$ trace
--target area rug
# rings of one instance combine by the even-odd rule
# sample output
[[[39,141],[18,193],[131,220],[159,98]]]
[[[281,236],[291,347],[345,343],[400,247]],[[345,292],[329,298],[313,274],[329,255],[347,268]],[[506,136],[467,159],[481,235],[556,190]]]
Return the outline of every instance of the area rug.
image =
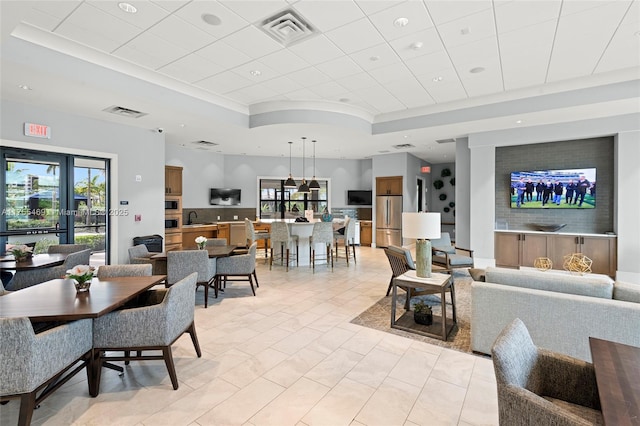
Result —
[[[454,278],[457,324],[450,333],[446,341],[396,329],[390,328],[391,302],[391,296],[383,297],[376,303],[351,321],[352,323],[416,340],[464,352],[471,353],[470,344],[470,317],[471,305],[470,301],[472,280],[466,270],[454,271]],[[411,305],[415,304],[419,299],[432,307],[433,315],[440,315],[441,311],[439,295],[425,295],[412,298]],[[397,299],[396,315],[399,317],[404,311],[405,295],[403,290],[398,289],[399,293]],[[446,293],[447,317],[451,318],[451,303],[450,294]]]

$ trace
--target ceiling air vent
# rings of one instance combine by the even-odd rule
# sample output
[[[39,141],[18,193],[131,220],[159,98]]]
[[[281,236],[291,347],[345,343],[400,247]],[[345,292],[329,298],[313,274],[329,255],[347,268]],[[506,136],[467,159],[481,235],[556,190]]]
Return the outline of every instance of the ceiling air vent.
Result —
[[[131,109],[113,105],[107,108],[103,109],[103,111],[114,114],[131,118],[139,118],[148,114]]]
[[[290,9],[286,9],[271,17],[264,19],[260,24],[261,29],[272,38],[284,46],[290,46],[314,35],[317,31],[311,24],[307,22],[296,12]]]
[[[195,141],[191,143],[198,145],[199,148],[204,148],[211,147],[219,145],[218,143],[202,140],[198,140],[200,141]]]
[[[391,151],[387,150],[382,150],[377,152],[381,153],[388,153]]]
[[[442,144],[451,143],[455,142],[455,139],[451,138],[447,138],[447,139],[436,140],[437,143]]]
[[[411,144],[407,143],[406,144],[402,144],[394,145],[392,146],[396,149],[403,149],[414,148],[415,146]]]

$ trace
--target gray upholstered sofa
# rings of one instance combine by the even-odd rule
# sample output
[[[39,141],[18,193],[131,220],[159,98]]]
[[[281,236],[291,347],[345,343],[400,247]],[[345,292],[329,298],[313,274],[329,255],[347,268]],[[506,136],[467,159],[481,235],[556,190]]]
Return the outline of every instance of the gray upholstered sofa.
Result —
[[[519,270],[502,268],[488,268],[485,272],[485,282],[474,281],[472,285],[471,340],[471,350],[489,355],[493,343],[501,331],[517,317],[524,322],[537,346],[585,360],[591,361],[588,337],[592,336],[640,347],[640,285],[616,282],[604,275],[592,274],[582,276],[560,271]]]

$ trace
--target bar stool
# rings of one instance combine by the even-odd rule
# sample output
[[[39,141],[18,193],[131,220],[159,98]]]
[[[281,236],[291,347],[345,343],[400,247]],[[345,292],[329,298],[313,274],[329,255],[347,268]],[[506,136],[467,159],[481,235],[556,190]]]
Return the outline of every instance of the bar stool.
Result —
[[[316,222],[313,226],[312,234],[309,238],[311,265],[315,273],[315,263],[316,257],[315,248],[316,244],[324,244],[326,248],[326,256],[320,259],[327,261],[327,265],[331,264],[331,269],[333,272],[333,252],[332,248],[333,240],[333,228],[331,222]]]
[[[286,245],[286,271],[288,272],[290,257],[290,247],[295,241],[296,253],[296,267],[299,263],[298,251],[299,237],[296,235],[291,235],[288,224],[284,222],[273,222],[271,225],[271,244],[270,271],[273,265],[274,255],[273,250],[275,246],[280,247],[280,255],[279,257],[282,265],[283,259],[283,250]]]
[[[344,241],[345,250],[345,254],[347,265],[349,265],[349,259],[352,255],[354,263],[357,263],[356,259],[355,242],[355,221],[346,215],[345,220],[344,235],[337,232],[334,233],[336,252],[336,259],[340,258],[339,257],[339,241],[342,240]],[[353,253],[350,252],[350,246]]]
[[[252,221],[245,217],[245,231],[247,242],[247,247],[249,247],[256,241],[260,240],[264,240],[265,260],[265,265],[267,261],[271,235],[266,231],[256,231]]]

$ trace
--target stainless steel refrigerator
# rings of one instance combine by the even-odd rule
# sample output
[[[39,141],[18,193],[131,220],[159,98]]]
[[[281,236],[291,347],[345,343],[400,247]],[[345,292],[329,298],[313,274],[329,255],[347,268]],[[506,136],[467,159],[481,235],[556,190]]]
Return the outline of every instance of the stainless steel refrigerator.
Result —
[[[402,246],[402,241],[401,228],[402,226],[402,196],[399,195],[395,196],[376,196],[376,247],[388,247],[389,245]]]

